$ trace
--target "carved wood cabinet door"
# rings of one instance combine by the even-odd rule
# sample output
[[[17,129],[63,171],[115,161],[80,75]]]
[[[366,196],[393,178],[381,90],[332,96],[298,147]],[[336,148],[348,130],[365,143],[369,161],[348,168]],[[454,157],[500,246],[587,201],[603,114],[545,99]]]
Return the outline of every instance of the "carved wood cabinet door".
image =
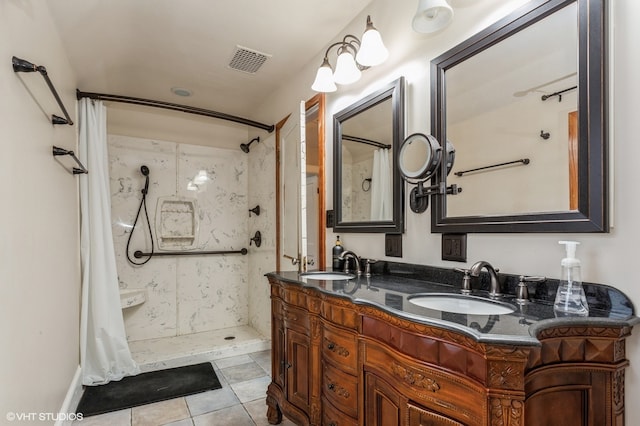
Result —
[[[302,410],[306,412],[310,412],[311,398],[311,391],[309,370],[311,353],[309,337],[296,331],[291,329],[286,329],[287,361],[287,379],[286,383],[287,395],[288,400]]]
[[[403,419],[404,409],[407,405],[406,399],[396,390],[382,379],[374,374],[366,372],[365,375],[365,407],[366,413],[365,424],[368,426],[397,426],[404,425]]]

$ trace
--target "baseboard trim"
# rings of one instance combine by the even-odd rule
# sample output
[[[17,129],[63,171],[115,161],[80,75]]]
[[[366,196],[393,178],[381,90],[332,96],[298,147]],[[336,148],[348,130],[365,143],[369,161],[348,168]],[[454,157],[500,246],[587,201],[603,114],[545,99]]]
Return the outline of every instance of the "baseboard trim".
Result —
[[[78,366],[59,412],[59,413],[68,414],[55,422],[55,426],[70,426],[75,418],[69,414],[75,413],[77,407],[83,392],[81,377],[81,367]]]

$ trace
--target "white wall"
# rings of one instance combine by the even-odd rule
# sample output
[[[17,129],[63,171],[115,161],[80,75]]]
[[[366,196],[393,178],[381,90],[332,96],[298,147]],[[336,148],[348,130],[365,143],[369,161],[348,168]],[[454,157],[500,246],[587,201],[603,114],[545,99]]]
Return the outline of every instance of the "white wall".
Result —
[[[640,176],[637,160],[640,156],[640,146],[637,142],[638,122],[635,116],[640,108],[640,51],[636,48],[640,36],[640,3],[632,0],[611,1],[615,23],[614,40],[615,59],[611,71],[615,82],[611,96],[614,112],[611,122],[613,137],[614,183],[614,228],[607,234],[468,234],[468,266],[479,259],[487,260],[506,273],[559,276],[559,262],[564,253],[556,241],[569,238],[581,241],[579,255],[583,262],[585,281],[609,284],[624,292],[640,307],[640,286],[636,283],[637,239],[640,234],[639,216],[640,206],[637,187]],[[407,133],[430,131],[430,84],[429,65],[431,60],[526,2],[521,0],[450,1],[455,8],[455,21],[445,30],[433,35],[420,35],[413,32],[410,24],[416,5],[415,1],[374,0],[370,6],[332,41],[337,41],[346,33],[362,34],[367,13],[371,15],[375,26],[380,30],[392,56],[386,63],[363,73],[360,83],[327,95],[326,149],[327,179],[327,209],[332,208],[332,114],[401,75],[407,77]],[[407,209],[403,251],[404,257],[389,260],[457,268],[464,264],[441,261],[440,235],[430,233],[430,211],[417,215]],[[310,98],[313,94],[309,87],[324,53],[318,51],[317,58],[301,71],[297,79],[287,82],[260,109],[258,119],[272,121],[285,114],[293,100]],[[627,356],[631,362],[626,375],[626,396],[627,424],[640,423],[640,406],[634,403],[640,394],[640,342],[637,332],[627,340]],[[384,259],[384,236],[375,234],[341,234],[344,246],[363,256]],[[327,232],[327,260],[334,240],[334,234]]]
[[[3,151],[0,160],[0,340],[0,423],[4,423],[7,413],[58,413],[79,364],[79,309],[80,303],[78,179],[61,166],[52,156],[52,144],[74,151],[77,147],[77,125],[52,126],[38,104],[49,114],[62,115],[39,73],[14,74],[10,62],[13,55],[46,67],[49,75],[74,121],[76,80],[57,32],[51,21],[46,3],[33,0],[0,2],[0,110],[4,122],[0,127],[0,142]],[[36,418],[19,424],[44,424]],[[73,164],[65,157],[65,165]]]

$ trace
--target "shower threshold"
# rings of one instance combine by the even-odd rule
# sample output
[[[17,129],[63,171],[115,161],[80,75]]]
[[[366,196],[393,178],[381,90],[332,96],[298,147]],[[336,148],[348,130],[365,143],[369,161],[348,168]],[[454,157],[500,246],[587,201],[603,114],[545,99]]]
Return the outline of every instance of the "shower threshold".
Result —
[[[256,352],[270,349],[271,341],[249,326],[236,327],[190,334],[128,342],[133,358],[139,366],[142,372],[153,371],[187,365]]]

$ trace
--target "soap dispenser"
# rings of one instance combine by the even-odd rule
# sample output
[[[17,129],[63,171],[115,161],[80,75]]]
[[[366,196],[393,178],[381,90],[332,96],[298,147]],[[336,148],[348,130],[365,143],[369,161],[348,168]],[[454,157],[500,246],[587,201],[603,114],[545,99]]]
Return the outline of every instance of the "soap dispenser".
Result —
[[[564,244],[566,248],[566,257],[561,260],[561,276],[554,304],[554,310],[557,316],[587,316],[589,312],[585,294],[582,284],[581,273],[581,262],[575,257],[576,249],[579,242],[573,241],[559,241],[559,244]]]
[[[336,242],[332,250],[332,269],[335,271],[339,271],[343,269],[344,260],[340,259],[340,257],[344,250],[342,243],[338,235]]]

